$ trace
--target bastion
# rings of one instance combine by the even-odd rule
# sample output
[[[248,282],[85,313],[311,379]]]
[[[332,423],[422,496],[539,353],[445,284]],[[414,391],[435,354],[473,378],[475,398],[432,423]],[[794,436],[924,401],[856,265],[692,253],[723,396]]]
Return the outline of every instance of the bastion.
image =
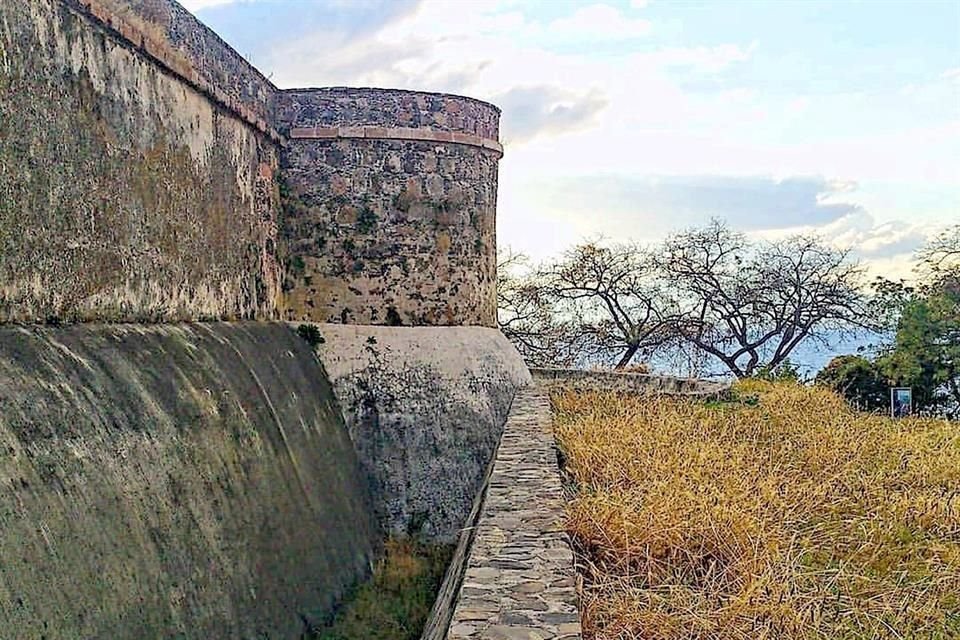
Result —
[[[499,109],[482,101],[451,95],[400,90],[331,88],[281,91],[278,97],[278,127],[289,139],[282,155],[282,192],[285,197],[284,262],[288,266],[284,287],[284,319],[357,324],[496,326],[495,273],[495,220],[498,162],[503,150],[497,141]]]

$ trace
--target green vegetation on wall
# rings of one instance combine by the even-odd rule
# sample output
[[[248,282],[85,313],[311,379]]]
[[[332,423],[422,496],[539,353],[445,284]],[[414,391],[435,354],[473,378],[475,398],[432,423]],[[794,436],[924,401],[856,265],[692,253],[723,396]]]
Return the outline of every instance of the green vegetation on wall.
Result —
[[[434,602],[453,552],[451,545],[426,545],[407,540],[392,540],[387,542],[384,555],[375,569],[372,579],[356,588],[327,627],[317,630],[311,640],[418,640]]]

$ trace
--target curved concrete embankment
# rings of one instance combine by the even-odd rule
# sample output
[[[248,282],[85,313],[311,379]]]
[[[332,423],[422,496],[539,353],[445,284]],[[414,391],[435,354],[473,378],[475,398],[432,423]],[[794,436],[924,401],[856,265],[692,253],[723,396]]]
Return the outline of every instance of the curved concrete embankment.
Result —
[[[374,497],[375,508],[385,528],[398,534],[409,533],[439,541],[454,541],[466,521],[499,439],[515,392],[531,382],[530,373],[516,349],[498,330],[482,327],[390,327],[317,324],[324,341],[317,349],[332,383]]]
[[[285,325],[244,323],[161,326],[80,326],[60,328],[0,327],[0,638],[298,638],[306,620],[322,616],[345,588],[366,572],[377,535],[366,487],[323,369],[308,346]]]

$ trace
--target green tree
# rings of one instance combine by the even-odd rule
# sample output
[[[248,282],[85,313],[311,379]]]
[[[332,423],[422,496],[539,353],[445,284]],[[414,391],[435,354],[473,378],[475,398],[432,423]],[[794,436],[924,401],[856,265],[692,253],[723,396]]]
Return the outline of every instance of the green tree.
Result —
[[[774,367],[764,366],[757,370],[753,377],[762,380],[773,382],[800,382],[801,376],[798,367],[787,357]]]
[[[869,411],[885,409],[889,407],[889,385],[876,363],[862,356],[850,354],[835,357],[816,375],[815,384],[831,388],[843,396],[858,409]]]
[[[920,268],[921,282],[914,288],[887,282],[881,286],[889,306],[895,307],[897,320],[893,344],[878,360],[877,364],[884,375],[893,385],[913,387],[914,403],[918,410],[930,413],[938,413],[953,417],[960,417],[960,224],[941,235],[920,252],[921,264]]]
[[[936,286],[921,287],[910,298],[902,309],[892,348],[877,362],[888,379],[895,385],[913,387],[915,405],[918,409],[956,415],[960,406],[960,287],[951,287],[940,281]]]

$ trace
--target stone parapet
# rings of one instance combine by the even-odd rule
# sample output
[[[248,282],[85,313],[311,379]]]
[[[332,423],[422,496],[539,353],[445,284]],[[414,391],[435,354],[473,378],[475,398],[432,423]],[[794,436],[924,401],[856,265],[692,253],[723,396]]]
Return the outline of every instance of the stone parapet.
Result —
[[[282,128],[303,127],[362,126],[385,127],[402,127],[466,133],[485,139],[498,140],[500,110],[494,105],[468,97],[447,94],[391,89],[334,87],[330,88],[283,90],[280,95],[278,105],[278,120]]]
[[[568,369],[531,368],[531,375],[543,386],[549,389],[569,389],[577,391],[599,391],[632,394],[662,394],[691,396],[708,398],[724,395],[730,388],[729,382],[707,380],[659,375]]]
[[[531,385],[518,392],[514,399],[486,488],[457,600],[446,636],[447,640],[578,640],[581,636],[573,554],[563,529],[564,501],[556,450],[551,428],[551,411],[546,389]]]

